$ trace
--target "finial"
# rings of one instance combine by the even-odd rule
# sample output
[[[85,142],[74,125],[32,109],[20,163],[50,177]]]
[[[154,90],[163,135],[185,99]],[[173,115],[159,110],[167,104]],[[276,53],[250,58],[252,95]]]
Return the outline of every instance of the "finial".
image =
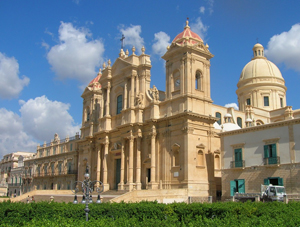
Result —
[[[112,66],[111,65],[111,60],[109,58],[108,63],[108,67]]]
[[[187,17],[186,24],[185,28],[190,28],[188,24],[189,24],[189,17]]]
[[[98,74],[101,74],[101,68],[99,68],[99,70]]]
[[[143,55],[145,53],[145,49],[144,45],[141,49]]]
[[[126,56],[130,55],[129,54],[128,48],[125,53]]]
[[[167,50],[171,49],[170,48],[169,44],[167,47]]]
[[[103,64],[103,69],[107,68],[106,67],[105,61]]]
[[[135,55],[135,54],[136,49],[134,45],[132,48],[132,54]]]

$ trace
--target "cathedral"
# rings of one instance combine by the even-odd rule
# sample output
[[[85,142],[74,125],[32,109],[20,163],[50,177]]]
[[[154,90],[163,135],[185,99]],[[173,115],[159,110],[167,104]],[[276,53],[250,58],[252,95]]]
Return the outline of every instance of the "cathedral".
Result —
[[[137,55],[135,47],[131,48],[131,53],[122,49],[114,63],[109,60],[85,89],[82,95],[83,105],[81,134],[61,141],[57,134],[52,142],[38,147],[35,161],[25,166],[35,172],[32,189],[70,190],[76,180],[83,180],[85,171],[88,165],[91,180],[102,181],[105,191],[118,190],[130,192],[145,191],[149,194],[158,195],[158,191],[166,190],[168,194],[178,194],[180,190],[187,190],[187,196],[211,197],[215,200],[230,191],[229,187],[230,176],[237,176],[236,169],[242,171],[247,167],[239,155],[229,154],[231,149],[244,149],[246,137],[236,139],[232,146],[230,136],[234,132],[245,133],[254,128],[300,117],[300,111],[293,111],[291,107],[286,105],[286,91],[285,82],[278,68],[264,56],[264,47],[258,43],[253,46],[253,58],[243,69],[237,84],[238,110],[213,104],[210,89],[210,59],[215,57],[200,37],[190,29],[188,20],[183,31],[176,36],[162,57],[165,61],[165,76],[166,86],[165,91],[159,91],[155,85],[151,86],[151,60],[144,47],[141,50],[141,55]]]

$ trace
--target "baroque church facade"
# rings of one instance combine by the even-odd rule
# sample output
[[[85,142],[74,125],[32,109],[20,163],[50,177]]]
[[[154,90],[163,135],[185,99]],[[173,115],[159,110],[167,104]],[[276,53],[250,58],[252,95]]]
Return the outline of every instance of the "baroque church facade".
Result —
[[[88,165],[91,179],[103,182],[104,190],[142,191],[146,189],[149,194],[154,194],[161,190],[166,190],[170,193],[178,194],[178,190],[183,189],[187,190],[189,195],[203,197],[212,196],[214,200],[223,194],[229,196],[231,192],[229,182],[247,167],[243,159],[237,160],[233,149],[240,149],[239,145],[245,144],[247,132],[261,126],[266,127],[273,123],[300,118],[300,112],[286,105],[286,91],[285,82],[277,66],[265,58],[263,45],[256,43],[253,48],[253,58],[243,69],[237,85],[238,110],[213,104],[210,91],[210,59],[214,57],[209,48],[197,34],[191,31],[187,21],[183,31],[176,36],[162,57],[165,61],[165,76],[166,86],[165,91],[159,91],[154,84],[151,88],[151,57],[145,53],[145,47],[141,49],[141,54],[137,56],[135,46],[130,53],[121,49],[118,57],[113,64],[109,61],[103,65],[98,74],[88,85],[82,94],[83,102],[81,135],[60,140],[57,134],[52,142],[38,147],[34,160],[24,160],[24,166],[32,169],[34,175],[30,190],[70,190],[76,180],[83,180],[84,174]]]
[[[112,189],[123,190],[164,189],[186,188],[199,191],[199,195],[215,194],[216,188],[220,186],[220,174],[215,174],[215,161],[220,167],[220,140],[215,131],[214,124],[218,119],[211,114],[212,104],[210,93],[210,60],[213,56],[199,36],[191,31],[187,21],[183,32],[177,35],[162,58],[166,61],[166,92],[158,91],[155,85],[150,88],[151,74],[151,65],[150,56],[144,53],[146,48],[142,48],[142,54],[138,57],[133,46],[131,55],[121,49],[119,56],[112,66],[110,60],[88,86],[82,94],[83,102],[83,115],[78,157],[78,177],[83,176],[87,162],[90,166],[90,173],[93,180],[102,180],[105,190]]]

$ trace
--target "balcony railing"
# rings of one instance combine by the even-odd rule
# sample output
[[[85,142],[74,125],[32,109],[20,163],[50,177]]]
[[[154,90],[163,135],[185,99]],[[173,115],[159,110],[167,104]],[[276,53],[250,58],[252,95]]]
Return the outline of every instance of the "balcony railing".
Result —
[[[76,170],[70,170],[66,171],[56,172],[38,173],[36,173],[35,172],[34,177],[44,177],[53,176],[66,175],[77,174],[78,171]]]
[[[243,160],[239,161],[231,161],[230,165],[232,169],[233,168],[245,167],[245,161]]]
[[[264,165],[267,165],[280,164],[280,157],[278,156],[276,157],[271,157],[265,158],[263,159]]]
[[[8,187],[19,187],[23,184],[19,183],[10,183],[9,182]]]

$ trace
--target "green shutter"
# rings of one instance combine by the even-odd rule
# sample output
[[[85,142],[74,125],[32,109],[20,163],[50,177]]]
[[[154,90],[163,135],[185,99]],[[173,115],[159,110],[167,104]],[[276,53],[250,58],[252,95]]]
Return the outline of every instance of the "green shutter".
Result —
[[[264,158],[268,158],[269,154],[268,153],[268,145],[264,145]]]
[[[275,157],[273,158],[277,157],[276,144],[272,144],[272,157]]]
[[[238,181],[238,192],[241,193],[245,193],[245,180],[244,179],[240,179],[236,181]]]
[[[269,185],[270,183],[268,178],[266,179],[264,179],[264,185]]]
[[[236,181],[230,181],[230,196],[234,196],[235,192],[237,191],[236,188]]]
[[[278,184],[279,186],[283,186],[283,178],[278,178]]]

